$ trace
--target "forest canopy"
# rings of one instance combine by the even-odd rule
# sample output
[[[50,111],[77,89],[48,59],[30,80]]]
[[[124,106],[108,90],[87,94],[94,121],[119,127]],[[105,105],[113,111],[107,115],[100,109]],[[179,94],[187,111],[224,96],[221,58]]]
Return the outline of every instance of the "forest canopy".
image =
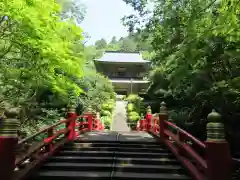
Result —
[[[83,30],[75,23],[83,21],[84,15],[84,7],[73,0],[56,1],[54,0],[20,0],[16,1],[0,1],[0,66],[0,91],[1,113],[3,114],[6,109],[17,107],[22,126],[21,131],[23,134],[32,132],[47,124],[52,124],[60,118],[65,116],[66,108],[73,106],[78,107],[80,113],[91,104],[95,108],[100,106],[103,101],[114,98],[114,92],[111,84],[108,79],[97,73],[92,62],[92,57],[96,57],[96,52],[91,50],[84,46],[83,39],[84,41]],[[96,102],[96,98],[101,99],[101,103]]]
[[[230,129],[240,127],[234,125],[239,124],[240,94],[240,21],[239,17],[240,13],[240,5],[239,1],[230,0],[177,0],[160,1],[142,0],[123,0],[135,9],[135,13],[129,16],[123,18],[124,22],[129,28],[129,30],[134,32],[139,31],[147,32],[151,38],[151,43],[154,54],[151,59],[152,65],[152,70],[149,77],[152,83],[148,92],[152,99],[161,99],[166,101],[175,111],[175,119],[180,116],[178,123],[182,125],[188,123],[192,122],[199,126],[200,119],[205,118],[211,109],[215,109],[223,115],[223,119],[227,127],[228,134]]]

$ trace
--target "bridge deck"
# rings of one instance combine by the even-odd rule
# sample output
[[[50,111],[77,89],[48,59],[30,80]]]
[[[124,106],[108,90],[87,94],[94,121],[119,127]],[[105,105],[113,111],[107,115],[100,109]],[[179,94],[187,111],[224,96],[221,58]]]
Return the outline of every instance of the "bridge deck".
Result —
[[[107,131],[95,131],[91,132],[88,132],[80,135],[79,138],[81,140],[99,141],[132,141],[137,142],[135,141],[143,142],[141,141],[148,142],[152,142],[156,141],[153,137],[146,132],[125,132]]]

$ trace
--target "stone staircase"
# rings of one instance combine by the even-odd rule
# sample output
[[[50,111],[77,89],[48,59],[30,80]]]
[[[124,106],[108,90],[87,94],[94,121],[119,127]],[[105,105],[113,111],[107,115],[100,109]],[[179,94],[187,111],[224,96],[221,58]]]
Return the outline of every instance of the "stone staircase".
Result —
[[[97,133],[95,133],[96,136],[92,135],[91,138],[85,138],[85,140],[76,140],[72,143],[66,144],[60,151],[50,158],[43,165],[29,180],[48,180],[52,179],[65,180],[125,180],[130,179],[135,180],[153,180],[157,179],[162,180],[185,180],[192,179],[187,174],[184,169],[171,153],[162,145],[149,137],[145,134],[141,135],[129,133],[127,135],[116,133],[112,135],[106,133],[102,136],[106,138],[97,137]],[[107,140],[107,136],[112,137]]]

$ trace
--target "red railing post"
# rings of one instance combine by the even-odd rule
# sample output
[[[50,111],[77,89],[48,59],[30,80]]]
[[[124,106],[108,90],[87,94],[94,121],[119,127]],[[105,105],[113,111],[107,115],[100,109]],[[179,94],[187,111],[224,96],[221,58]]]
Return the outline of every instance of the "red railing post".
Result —
[[[20,126],[19,120],[17,118],[18,112],[16,111],[18,110],[13,108],[8,111],[4,113],[6,117],[6,119],[2,117],[0,120],[0,179],[3,180],[12,180],[13,176],[13,172],[15,168],[15,152],[18,142],[18,133],[17,133]]]
[[[146,130],[149,131],[151,130],[151,123],[152,113],[151,108],[149,105],[147,108],[146,121]]]
[[[221,115],[214,110],[208,115],[207,133],[206,148],[207,175],[208,179],[211,180],[230,180],[231,178],[231,157],[229,145],[225,138],[224,126],[221,122]]]
[[[168,115],[166,105],[165,101],[164,103],[163,101],[160,105],[159,121],[160,127],[160,137],[163,138],[167,138],[167,136],[164,132],[166,128],[167,129],[168,128],[166,123],[164,122],[168,120]]]
[[[93,115],[91,106],[89,106],[88,111],[84,114],[87,116],[88,122],[88,127],[89,131],[92,131],[93,129]]]
[[[67,124],[69,131],[68,136],[68,140],[71,141],[73,141],[75,138],[76,133],[75,131],[76,123],[77,115],[74,108],[71,108],[67,114],[67,118],[71,120],[70,121],[68,125]]]
[[[93,129],[93,114],[90,112],[88,112],[87,116],[88,114],[88,125],[89,131],[92,131]]]
[[[51,142],[48,144],[47,144],[46,148],[47,152],[51,152],[53,149],[53,143]],[[53,128],[51,128],[47,130],[48,138],[51,138],[52,137],[54,132],[53,133]]]

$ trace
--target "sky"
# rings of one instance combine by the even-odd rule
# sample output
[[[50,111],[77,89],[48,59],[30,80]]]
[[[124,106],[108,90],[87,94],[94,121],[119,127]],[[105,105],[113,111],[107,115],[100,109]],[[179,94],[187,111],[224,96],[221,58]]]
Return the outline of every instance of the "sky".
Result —
[[[87,8],[87,12],[84,20],[80,25],[90,36],[91,37],[87,44],[93,44],[98,40],[102,38],[103,38],[109,42],[114,35],[118,38],[122,37],[127,36],[128,32],[127,31],[127,27],[124,27],[121,22],[121,18],[125,15],[127,15],[132,14],[133,10],[130,6],[126,5],[122,0],[83,0],[83,4],[85,4]]]

